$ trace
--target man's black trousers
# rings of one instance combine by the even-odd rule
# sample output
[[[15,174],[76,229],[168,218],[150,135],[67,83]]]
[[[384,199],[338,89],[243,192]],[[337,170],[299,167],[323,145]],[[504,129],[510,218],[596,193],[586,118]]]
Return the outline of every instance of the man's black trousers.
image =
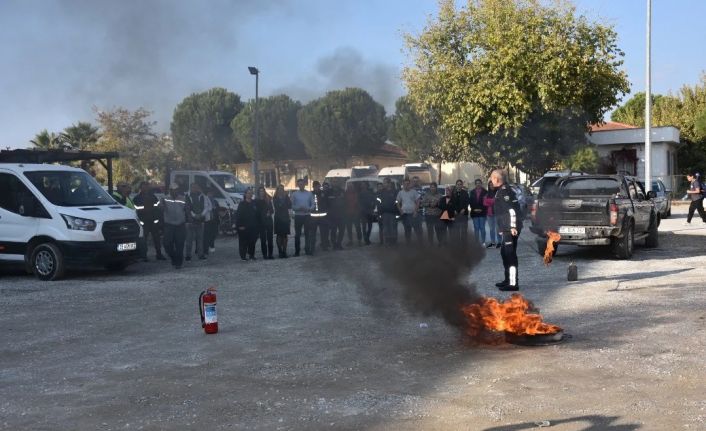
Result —
[[[502,233],[501,257],[503,262],[505,277],[505,281],[511,286],[518,286],[518,263],[517,250],[518,238],[520,233],[518,230],[518,236],[513,236],[510,231]]]

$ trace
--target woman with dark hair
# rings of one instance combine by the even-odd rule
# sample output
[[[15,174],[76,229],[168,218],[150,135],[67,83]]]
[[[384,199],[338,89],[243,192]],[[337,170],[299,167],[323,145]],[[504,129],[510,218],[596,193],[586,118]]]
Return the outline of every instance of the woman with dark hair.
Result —
[[[445,195],[439,199],[438,206],[440,213],[439,219],[440,221],[440,230],[437,234],[440,243],[445,243],[447,235],[451,235],[453,227],[455,211],[453,192],[454,190],[451,186],[447,186],[445,190]]]
[[[268,195],[264,186],[259,186],[255,204],[258,215],[259,227],[259,235],[261,246],[262,255],[265,260],[273,259],[273,217],[274,211],[271,197]]]
[[[291,201],[284,189],[284,185],[279,184],[276,189],[273,200],[274,214],[274,231],[276,238],[277,246],[280,258],[287,258],[287,248],[288,236],[290,233],[291,220],[290,222],[290,212],[292,205]]]
[[[239,204],[236,213],[236,228],[238,232],[239,240],[239,253],[242,261],[248,261],[248,255],[250,260],[255,260],[255,245],[257,238],[259,226],[258,213],[253,198],[253,192],[251,188],[248,188],[245,193],[244,198]]]

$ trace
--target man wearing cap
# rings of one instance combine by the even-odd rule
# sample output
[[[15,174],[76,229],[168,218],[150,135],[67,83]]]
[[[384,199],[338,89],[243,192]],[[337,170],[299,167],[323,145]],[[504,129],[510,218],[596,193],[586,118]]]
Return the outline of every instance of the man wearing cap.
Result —
[[[186,235],[186,208],[184,196],[179,190],[179,185],[175,183],[171,184],[168,197],[162,198],[161,202],[164,214],[164,231],[163,244],[167,254],[171,259],[172,264],[175,269],[180,269],[183,264],[185,239]]]
[[[112,195],[115,200],[120,204],[134,210],[135,206],[133,202],[129,197],[131,190],[131,188],[129,184],[125,182],[120,182],[117,186],[117,190],[114,191]]]
[[[706,223],[706,212],[703,207],[704,197],[700,175],[698,172],[690,174],[686,176],[690,184],[689,190],[686,191],[691,201],[688,212],[686,223],[689,226],[695,211],[698,211],[703,223]]]

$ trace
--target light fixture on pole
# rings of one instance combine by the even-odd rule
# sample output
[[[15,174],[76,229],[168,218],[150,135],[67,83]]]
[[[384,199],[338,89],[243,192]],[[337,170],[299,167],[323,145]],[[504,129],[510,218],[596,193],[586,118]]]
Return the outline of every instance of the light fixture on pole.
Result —
[[[255,136],[253,156],[252,164],[253,176],[256,188],[259,186],[259,171],[258,167],[259,157],[259,88],[259,72],[258,68],[250,66],[248,69],[251,75],[255,75],[256,80],[255,93]]]
[[[646,193],[652,190],[651,171],[651,120],[651,46],[651,0],[647,0],[647,12],[646,35],[646,76],[645,126],[644,130],[645,136],[645,152],[644,156],[645,164],[645,172],[644,181]]]

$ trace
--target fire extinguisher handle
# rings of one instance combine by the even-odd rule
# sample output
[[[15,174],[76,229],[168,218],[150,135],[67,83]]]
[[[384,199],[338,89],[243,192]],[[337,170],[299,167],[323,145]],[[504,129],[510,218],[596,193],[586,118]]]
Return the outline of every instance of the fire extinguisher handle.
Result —
[[[206,291],[202,291],[199,296],[199,301],[198,299],[199,305],[199,312],[202,325],[202,328],[205,324],[205,320],[203,306],[203,297],[206,293]]]

